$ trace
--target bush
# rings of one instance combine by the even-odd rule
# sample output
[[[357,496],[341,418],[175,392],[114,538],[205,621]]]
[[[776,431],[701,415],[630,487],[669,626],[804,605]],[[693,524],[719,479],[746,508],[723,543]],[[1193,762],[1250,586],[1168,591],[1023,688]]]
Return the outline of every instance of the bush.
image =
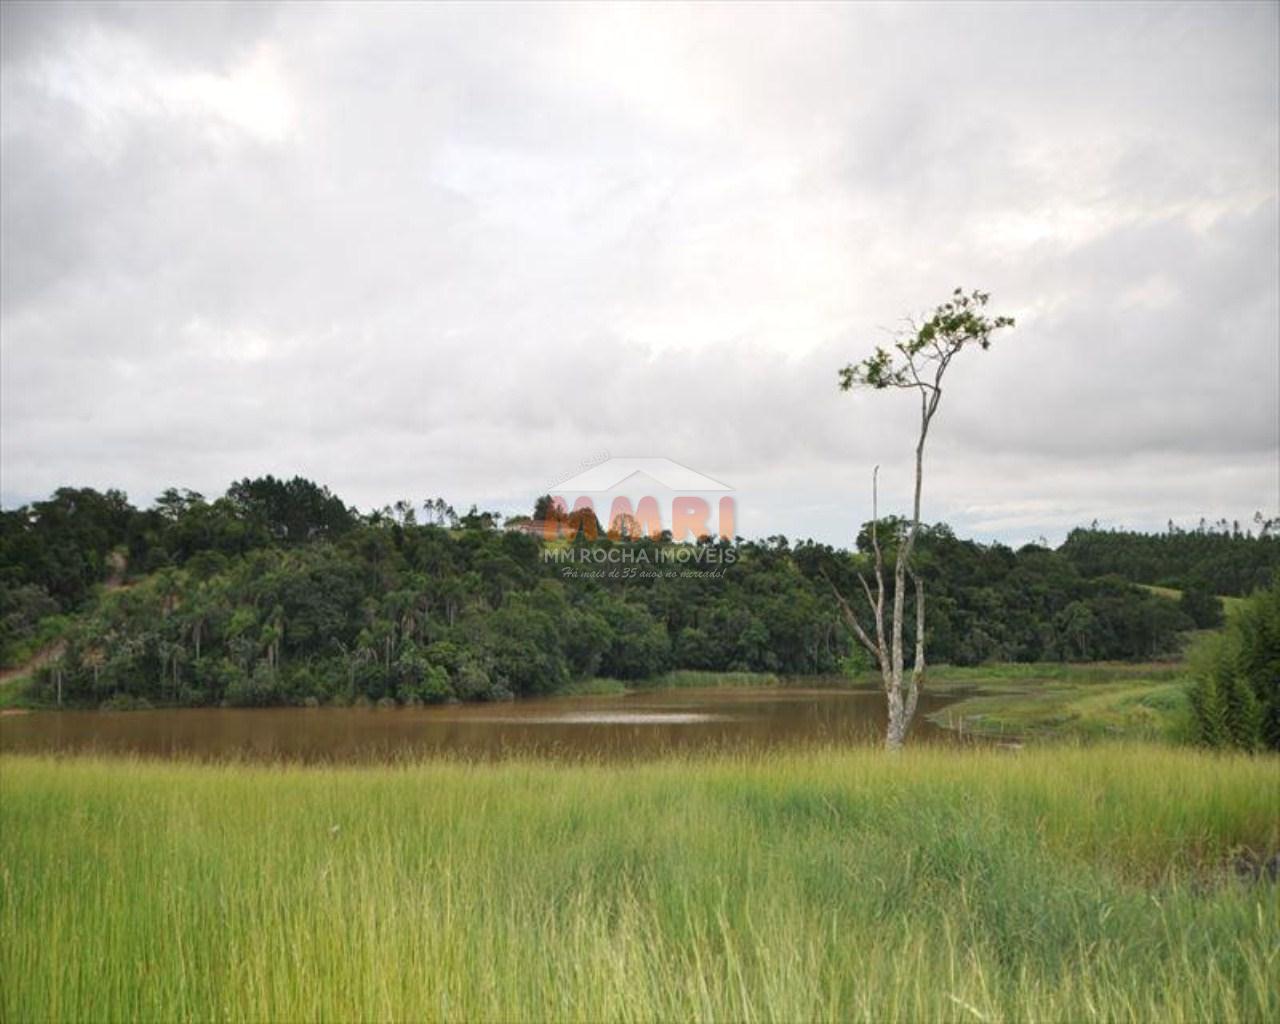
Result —
[[[433,703],[443,702],[453,695],[448,673],[443,667],[429,665],[424,668],[422,679],[414,696],[422,702]]]
[[[488,673],[480,663],[472,659],[464,659],[460,663],[452,682],[452,688],[458,698],[465,700],[487,699],[493,687]]]
[[[427,654],[422,652],[413,644],[406,644],[395,664],[396,691],[401,700],[407,703],[412,701],[418,704],[442,702],[453,695],[448,671],[440,665],[431,663]]]
[[[1222,626],[1224,619],[1223,603],[1220,597],[1202,586],[1190,586],[1182,592],[1179,602],[1179,609],[1190,618],[1197,628],[1212,629]]]
[[[1195,680],[1190,694],[1198,741],[1205,746],[1280,750],[1280,576],[1270,587],[1251,596],[1232,618],[1225,633],[1204,638],[1191,653]]]

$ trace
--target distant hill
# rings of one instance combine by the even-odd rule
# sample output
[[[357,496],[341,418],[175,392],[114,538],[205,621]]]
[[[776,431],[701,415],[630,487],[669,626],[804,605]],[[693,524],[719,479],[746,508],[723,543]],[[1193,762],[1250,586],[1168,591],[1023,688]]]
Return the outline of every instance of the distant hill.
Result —
[[[1280,567],[1280,523],[1259,519],[1256,530],[1241,530],[1239,524],[1201,524],[1194,530],[1183,530],[1170,523],[1165,533],[1149,534],[1092,527],[1073,530],[1059,550],[1083,576],[1119,575],[1133,582],[1161,586],[1178,590],[1201,589],[1219,595],[1241,597],[1267,585]]]

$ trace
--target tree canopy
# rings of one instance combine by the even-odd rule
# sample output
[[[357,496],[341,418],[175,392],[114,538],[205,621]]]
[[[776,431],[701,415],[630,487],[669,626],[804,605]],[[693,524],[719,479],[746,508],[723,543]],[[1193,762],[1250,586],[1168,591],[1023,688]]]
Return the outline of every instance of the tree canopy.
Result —
[[[151,509],[136,509],[121,492],[63,488],[48,500],[0,514],[0,652],[8,663],[29,653],[42,625],[62,615],[66,653],[40,679],[48,695],[59,672],[66,702],[88,706],[111,701],[256,704],[318,701],[482,699],[546,691],[596,674],[634,680],[677,667],[804,674],[840,672],[855,644],[828,600],[828,576],[851,593],[871,554],[786,538],[676,545],[664,540],[563,539],[551,542],[497,526],[494,514],[429,515],[440,522],[408,522],[384,511],[357,515],[322,486],[267,480],[212,500],[187,492],[167,492]],[[974,543],[940,524],[922,527],[916,563],[931,592],[930,644],[935,661],[1142,659],[1173,649],[1178,632],[1193,624],[1176,601],[1142,590],[1117,575],[1087,576],[1064,551]],[[682,547],[693,565],[733,552],[723,571],[567,577],[542,555],[549,545],[602,552],[621,547],[650,557]],[[1271,541],[1241,534],[1227,543],[1254,552]]]

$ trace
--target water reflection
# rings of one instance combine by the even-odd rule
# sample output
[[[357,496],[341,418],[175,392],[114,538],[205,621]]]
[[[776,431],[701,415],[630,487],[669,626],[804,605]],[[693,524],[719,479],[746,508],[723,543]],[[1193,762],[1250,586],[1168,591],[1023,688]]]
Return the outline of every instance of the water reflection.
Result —
[[[133,712],[43,712],[0,718],[0,751],[91,751],[213,759],[236,758],[275,760],[372,762],[396,758],[444,755],[486,759],[513,756],[644,758],[667,752],[762,749],[821,743],[878,741],[885,725],[882,695],[875,690],[785,687],[771,688],[718,688],[635,692],[627,695],[548,698],[509,703],[381,710],[357,708],[186,709]],[[923,719],[951,698],[923,695],[913,734],[916,738],[935,739],[951,736]]]

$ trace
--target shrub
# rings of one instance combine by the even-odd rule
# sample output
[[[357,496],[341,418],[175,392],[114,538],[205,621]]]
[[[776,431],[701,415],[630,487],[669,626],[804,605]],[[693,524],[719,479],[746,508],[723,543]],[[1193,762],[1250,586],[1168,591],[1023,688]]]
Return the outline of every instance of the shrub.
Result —
[[[453,678],[452,689],[461,700],[471,700],[486,699],[492,688],[492,683],[486,670],[477,660],[465,658],[459,662],[458,670]]]
[[[1224,619],[1223,603],[1221,598],[1202,586],[1191,586],[1183,591],[1179,600],[1179,609],[1192,620],[1197,628],[1210,629],[1222,626]]]
[[[1280,576],[1270,586],[1249,598],[1233,616],[1224,633],[1204,638],[1191,653],[1195,680],[1190,694],[1198,741],[1206,746],[1280,750]]]
[[[426,665],[415,696],[420,702],[437,703],[442,702],[454,695],[450,682],[448,672],[440,666]]]

